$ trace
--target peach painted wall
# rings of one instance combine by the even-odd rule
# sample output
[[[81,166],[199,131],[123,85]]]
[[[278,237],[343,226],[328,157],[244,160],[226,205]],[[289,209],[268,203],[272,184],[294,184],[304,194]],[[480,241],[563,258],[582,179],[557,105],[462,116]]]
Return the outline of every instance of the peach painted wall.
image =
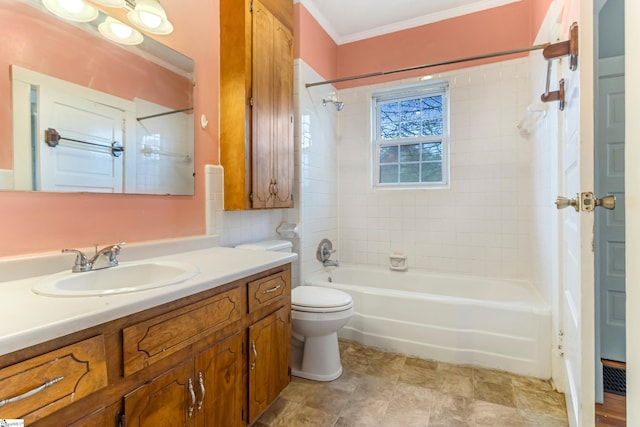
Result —
[[[338,48],[338,76],[346,76],[385,71],[494,52],[529,46],[531,42],[532,24],[530,5],[528,1],[522,1],[483,11],[376,37],[341,45]],[[435,73],[509,59],[527,54],[520,54],[427,69],[343,83],[336,85],[339,89]]]
[[[218,103],[219,63],[218,59],[219,39],[219,0],[198,0],[198,8],[184,7],[182,0],[163,0],[162,4],[175,27],[174,33],[158,39],[195,60],[196,68],[196,84],[194,98],[194,117],[198,119],[195,128],[195,151],[196,189],[195,196],[160,196],[38,193],[18,192],[0,192],[0,256],[15,255],[55,250],[65,247],[82,247],[125,240],[130,242],[198,235],[205,234],[205,202],[203,172],[205,163],[218,164]],[[206,114],[210,123],[204,131],[199,125],[200,114]]]
[[[294,52],[294,57],[303,59],[309,65],[326,80],[332,79],[337,76],[337,60],[338,46],[301,3],[294,4],[294,37],[295,41]]]
[[[533,42],[539,31],[545,17],[553,0],[529,0],[531,9],[532,22],[531,41]]]
[[[22,3],[14,2],[0,9],[0,27],[5,29],[6,35],[0,39],[0,92],[11,94],[11,66],[15,65],[34,71],[129,100],[139,98],[175,109],[187,108],[193,104],[192,85],[190,80],[155,64],[113,44],[96,35],[91,36],[73,25],[62,23],[54,17]],[[10,97],[2,103],[0,121],[0,168],[12,169],[12,130]],[[91,52],[90,58],[85,52]]]

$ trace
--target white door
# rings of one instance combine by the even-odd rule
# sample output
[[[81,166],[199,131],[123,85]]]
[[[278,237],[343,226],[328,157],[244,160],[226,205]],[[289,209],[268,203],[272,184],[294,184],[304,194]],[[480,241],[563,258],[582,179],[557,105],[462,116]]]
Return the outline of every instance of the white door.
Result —
[[[632,426],[640,425],[640,310],[637,305],[640,300],[640,243],[640,168],[637,163],[640,158],[640,91],[640,81],[636,78],[628,78],[625,83],[625,109],[627,119],[625,125],[625,173],[626,231],[626,294],[627,308],[626,312],[627,376],[627,425]],[[625,67],[625,76],[640,76],[640,24],[640,1],[625,1]]]
[[[38,121],[39,127],[38,138],[40,173],[40,181],[39,190],[48,191],[82,191],[120,193],[123,191],[123,155],[114,156],[111,149],[114,140],[123,145],[123,111],[85,98],[41,86],[39,90],[39,102]],[[45,129],[56,129],[61,138],[56,146],[52,147],[45,143]]]
[[[560,292],[563,338],[567,410],[570,426],[583,427],[594,425],[594,298],[594,259],[592,248],[594,213],[578,212],[570,208],[559,211],[560,267]],[[564,17],[579,22],[579,63],[577,71],[569,71],[566,62],[562,62],[560,74],[564,77],[566,88],[566,107],[560,118],[559,146],[560,180],[558,187],[561,195],[573,198],[579,193],[593,190],[593,109],[594,103],[593,80],[593,6],[585,2],[569,1],[566,5]]]
[[[624,99],[624,57],[617,57],[599,60],[598,97],[598,107],[595,170],[596,174],[595,193],[600,197],[606,194],[616,195],[616,205],[614,210],[596,210],[596,236],[595,243],[597,300],[599,298],[600,358],[622,362],[626,361],[625,352],[625,244],[624,228],[625,214],[624,191],[624,128],[625,124]]]

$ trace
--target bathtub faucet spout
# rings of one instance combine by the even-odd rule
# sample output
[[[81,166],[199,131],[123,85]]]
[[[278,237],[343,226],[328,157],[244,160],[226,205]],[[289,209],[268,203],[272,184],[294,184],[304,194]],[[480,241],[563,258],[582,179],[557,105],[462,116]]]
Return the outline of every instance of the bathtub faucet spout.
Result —
[[[339,265],[339,261],[335,260],[328,259],[324,261],[323,262],[323,266],[326,267],[338,267]]]

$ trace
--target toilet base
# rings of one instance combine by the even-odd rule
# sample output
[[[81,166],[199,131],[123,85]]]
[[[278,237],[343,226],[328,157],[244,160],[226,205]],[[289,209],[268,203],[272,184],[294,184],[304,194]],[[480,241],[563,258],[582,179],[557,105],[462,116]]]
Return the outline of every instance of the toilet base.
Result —
[[[305,337],[304,342],[292,337],[292,375],[302,378],[318,381],[331,381],[340,377],[343,371],[341,363],[337,336],[337,332],[328,335],[315,337]]]

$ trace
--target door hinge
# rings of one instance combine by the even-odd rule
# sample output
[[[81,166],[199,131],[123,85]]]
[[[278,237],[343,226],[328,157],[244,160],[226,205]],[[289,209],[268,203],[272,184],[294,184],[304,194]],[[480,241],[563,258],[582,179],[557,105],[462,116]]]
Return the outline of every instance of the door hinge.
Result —
[[[556,349],[560,357],[564,357],[564,332],[560,329],[558,332]]]
[[[249,11],[252,12],[253,12],[253,1],[250,1],[249,4]]]
[[[254,103],[252,95],[249,99],[249,104],[252,108],[254,104]]]
[[[253,195],[252,191],[249,195],[249,199],[252,204],[253,201]]]

